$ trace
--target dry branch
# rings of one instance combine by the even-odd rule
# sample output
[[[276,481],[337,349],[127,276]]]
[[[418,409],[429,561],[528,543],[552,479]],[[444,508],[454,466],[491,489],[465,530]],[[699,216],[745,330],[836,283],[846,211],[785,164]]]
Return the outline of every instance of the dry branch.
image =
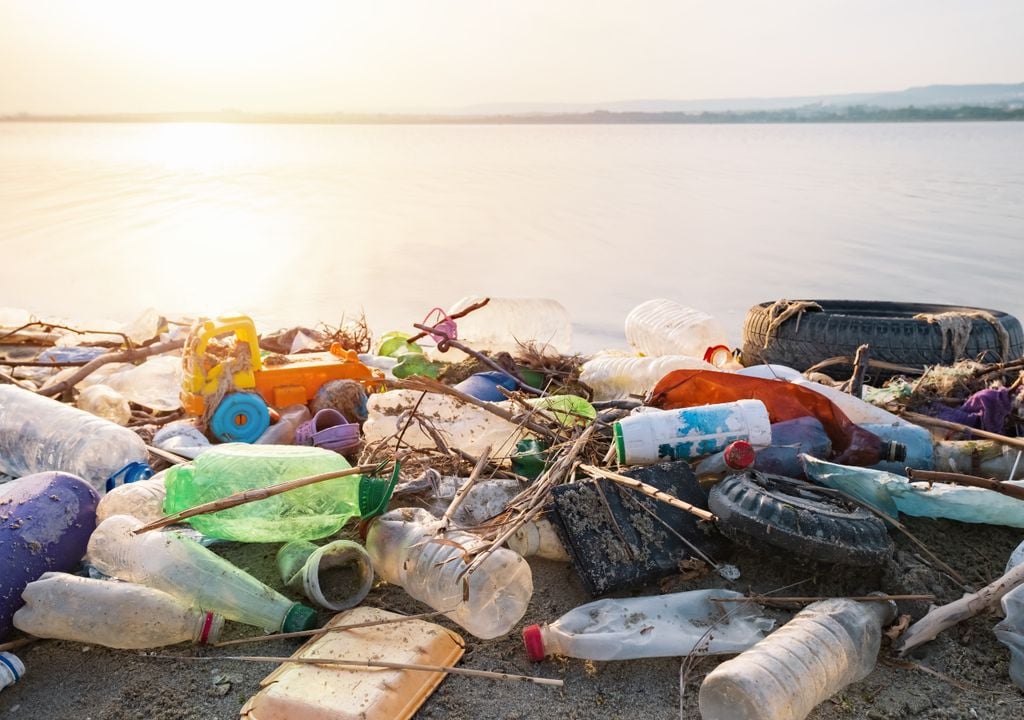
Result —
[[[184,346],[185,340],[181,339],[156,344],[141,348],[130,348],[126,350],[106,353],[97,357],[82,367],[64,380],[38,390],[38,394],[49,397],[57,395],[73,387],[103,365],[114,362],[132,362],[153,356],[180,349]]]

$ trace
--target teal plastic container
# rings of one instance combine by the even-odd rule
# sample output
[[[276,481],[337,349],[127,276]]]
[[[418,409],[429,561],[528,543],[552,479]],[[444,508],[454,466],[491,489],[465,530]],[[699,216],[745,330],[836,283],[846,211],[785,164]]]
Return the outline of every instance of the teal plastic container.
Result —
[[[389,495],[388,482],[381,479],[353,475],[324,481],[217,512],[196,516],[187,520],[196,530],[210,537],[243,542],[281,542],[318,539],[334,534],[353,516],[367,517],[384,511]],[[341,471],[351,467],[345,458],[334,452],[314,447],[233,443],[216,446],[206,451],[191,463],[175,466],[167,472],[164,511],[171,514],[243,491],[262,488],[303,477]]]

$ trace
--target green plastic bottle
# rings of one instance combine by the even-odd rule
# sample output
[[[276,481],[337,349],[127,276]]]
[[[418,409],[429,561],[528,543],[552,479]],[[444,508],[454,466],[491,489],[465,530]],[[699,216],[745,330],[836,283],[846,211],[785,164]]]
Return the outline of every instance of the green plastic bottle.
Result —
[[[390,483],[383,479],[353,475],[324,481],[217,512],[196,516],[187,520],[196,530],[210,537],[243,542],[281,542],[318,539],[334,534],[353,516],[368,517],[384,511],[390,496]],[[265,487],[294,479],[349,469],[349,463],[338,453],[314,447],[233,443],[216,446],[206,451],[191,463],[175,466],[167,472],[164,512],[171,514],[242,491]]]

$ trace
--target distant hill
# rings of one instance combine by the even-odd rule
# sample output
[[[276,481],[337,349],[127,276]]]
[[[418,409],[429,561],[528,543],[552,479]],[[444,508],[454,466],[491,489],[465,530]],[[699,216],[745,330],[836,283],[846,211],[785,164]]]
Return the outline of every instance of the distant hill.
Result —
[[[880,108],[986,106],[1024,106],[1024,83],[1010,84],[932,85],[887,92],[769,98],[735,98],[692,100],[640,100],[587,103],[509,103],[483,104],[442,111],[437,114],[474,115],[582,114],[600,111],[622,113],[709,112],[785,110],[817,105],[828,107],[868,106]]]

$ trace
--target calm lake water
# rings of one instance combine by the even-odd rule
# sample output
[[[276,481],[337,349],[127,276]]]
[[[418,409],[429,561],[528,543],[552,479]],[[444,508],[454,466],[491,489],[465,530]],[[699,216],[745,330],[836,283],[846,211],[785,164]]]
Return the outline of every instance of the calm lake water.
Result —
[[[0,305],[26,308],[42,316],[128,320],[150,305],[169,315],[247,311],[266,327],[339,320],[363,309],[376,332],[409,327],[435,305],[448,306],[465,294],[553,297],[565,304],[574,320],[576,350],[622,345],[622,319],[635,303],[664,296],[719,316],[737,343],[748,306],[781,297],[878,299],[975,305],[1024,314],[1024,123],[688,126],[252,126],[184,124],[38,124],[0,123]]]

